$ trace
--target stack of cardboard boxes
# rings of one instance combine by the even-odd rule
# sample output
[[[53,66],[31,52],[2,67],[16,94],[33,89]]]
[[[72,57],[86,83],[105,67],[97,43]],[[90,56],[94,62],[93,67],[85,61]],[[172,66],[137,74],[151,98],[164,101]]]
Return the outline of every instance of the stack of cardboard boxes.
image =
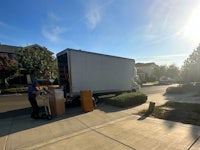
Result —
[[[65,101],[63,91],[60,89],[56,89],[50,88],[49,90],[51,93],[49,98],[49,102],[51,110],[51,112],[53,117],[58,117],[64,115],[66,113],[65,106]]]

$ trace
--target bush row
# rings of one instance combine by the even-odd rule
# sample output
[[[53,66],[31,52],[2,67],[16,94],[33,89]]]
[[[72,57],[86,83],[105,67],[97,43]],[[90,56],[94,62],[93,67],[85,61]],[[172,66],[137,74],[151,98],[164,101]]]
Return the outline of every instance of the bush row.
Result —
[[[139,92],[132,92],[130,93],[124,93],[114,97],[107,99],[106,98],[106,103],[112,105],[120,107],[128,107],[141,104],[146,102],[147,98],[148,97],[144,94]]]
[[[200,84],[194,84],[190,83],[188,84],[183,84],[176,87],[169,87],[166,89],[166,93],[171,94],[180,94],[193,91],[199,91],[200,89]]]
[[[5,94],[18,93],[27,93],[27,87],[22,87],[20,88],[13,88],[3,89],[1,90],[1,94]]]

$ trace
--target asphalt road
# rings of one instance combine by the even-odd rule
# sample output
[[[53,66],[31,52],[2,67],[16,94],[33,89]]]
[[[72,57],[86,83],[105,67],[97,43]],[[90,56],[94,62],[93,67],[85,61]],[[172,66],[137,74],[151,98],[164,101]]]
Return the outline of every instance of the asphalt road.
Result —
[[[154,86],[149,86],[143,87],[139,90],[142,92],[146,94],[146,95],[153,94],[164,94],[167,88],[173,86],[177,86],[175,85],[156,85]]]
[[[27,95],[28,94],[12,94],[10,95],[0,95],[0,119],[5,116],[10,117],[19,115],[24,114],[29,114],[31,112],[31,108],[30,108],[31,106],[28,100]],[[38,100],[38,104],[41,106],[43,105],[43,101],[42,100]]]
[[[27,98],[27,94],[13,94],[11,95],[0,95],[0,113],[9,111],[13,111],[21,109],[30,108],[30,106],[29,102]],[[141,88],[141,92],[145,93],[146,95],[155,94],[160,94],[164,93],[167,87],[171,86],[173,85],[159,85],[157,86],[153,86],[143,87]],[[38,101],[39,105],[43,106],[43,101],[39,100]]]

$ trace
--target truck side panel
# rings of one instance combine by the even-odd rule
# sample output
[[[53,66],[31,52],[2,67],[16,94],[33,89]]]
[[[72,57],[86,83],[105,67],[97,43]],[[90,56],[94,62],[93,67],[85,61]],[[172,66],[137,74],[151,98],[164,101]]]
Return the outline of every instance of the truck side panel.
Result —
[[[114,92],[126,91],[130,91],[132,87],[132,81],[134,78],[134,69],[135,63],[133,59],[128,59],[117,57],[86,52],[80,51],[76,51],[73,50],[69,51],[68,55],[70,55],[70,67],[72,91],[74,95],[78,93],[82,90],[92,90],[94,94],[95,93]]]

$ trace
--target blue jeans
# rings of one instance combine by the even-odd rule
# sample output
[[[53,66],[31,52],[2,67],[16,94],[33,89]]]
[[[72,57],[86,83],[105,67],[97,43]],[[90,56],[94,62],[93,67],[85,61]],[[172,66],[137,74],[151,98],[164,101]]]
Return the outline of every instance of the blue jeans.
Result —
[[[39,116],[39,108],[37,103],[36,98],[29,97],[29,101],[32,107],[32,110],[31,117],[36,118],[40,117]]]

